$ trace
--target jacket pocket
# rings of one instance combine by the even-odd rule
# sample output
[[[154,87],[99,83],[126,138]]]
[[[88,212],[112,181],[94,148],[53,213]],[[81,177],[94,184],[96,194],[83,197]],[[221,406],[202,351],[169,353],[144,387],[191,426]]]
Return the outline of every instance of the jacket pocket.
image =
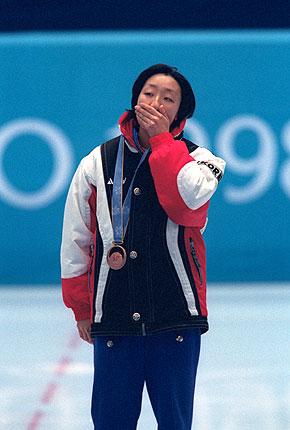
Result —
[[[200,282],[201,286],[203,282],[202,278],[201,267],[201,266],[196,253],[193,240],[192,238],[189,238],[190,246],[190,252],[194,263],[197,270]]]

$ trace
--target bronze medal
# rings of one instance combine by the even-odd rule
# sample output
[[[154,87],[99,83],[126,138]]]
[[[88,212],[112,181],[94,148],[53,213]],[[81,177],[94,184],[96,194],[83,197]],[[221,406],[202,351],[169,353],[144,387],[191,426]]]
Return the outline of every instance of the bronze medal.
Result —
[[[110,268],[114,270],[118,270],[122,268],[125,265],[127,257],[126,255],[126,251],[122,246],[114,244],[109,250],[107,254],[107,262]]]

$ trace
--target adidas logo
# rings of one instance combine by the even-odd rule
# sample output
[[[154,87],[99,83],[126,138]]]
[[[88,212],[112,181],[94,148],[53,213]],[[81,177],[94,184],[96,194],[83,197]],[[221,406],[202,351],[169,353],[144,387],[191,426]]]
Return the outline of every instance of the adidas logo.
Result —
[[[112,178],[109,178],[109,181],[106,183],[109,185],[113,185],[114,184]],[[123,184],[125,184],[126,180],[126,178],[123,179]]]

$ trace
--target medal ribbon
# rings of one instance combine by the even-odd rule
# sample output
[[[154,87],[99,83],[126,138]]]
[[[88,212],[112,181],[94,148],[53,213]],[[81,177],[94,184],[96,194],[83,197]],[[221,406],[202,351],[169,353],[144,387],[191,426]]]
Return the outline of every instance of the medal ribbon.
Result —
[[[112,218],[114,241],[115,244],[123,244],[125,234],[128,226],[130,213],[132,191],[134,179],[139,168],[144,161],[150,149],[150,147],[144,151],[133,176],[123,205],[122,206],[123,188],[123,181],[124,159],[124,150],[125,140],[123,135],[121,135],[119,142],[117,157],[114,175],[112,205]],[[138,141],[137,133],[134,129],[134,141],[140,153],[141,147]]]

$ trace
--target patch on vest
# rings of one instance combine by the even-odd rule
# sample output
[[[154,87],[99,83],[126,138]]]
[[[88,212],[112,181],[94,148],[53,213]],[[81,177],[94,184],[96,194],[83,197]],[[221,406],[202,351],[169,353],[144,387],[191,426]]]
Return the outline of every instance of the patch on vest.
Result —
[[[209,162],[205,161],[197,161],[197,164],[201,165],[206,165],[212,172],[219,182],[222,179],[223,175],[222,171],[213,164]]]

